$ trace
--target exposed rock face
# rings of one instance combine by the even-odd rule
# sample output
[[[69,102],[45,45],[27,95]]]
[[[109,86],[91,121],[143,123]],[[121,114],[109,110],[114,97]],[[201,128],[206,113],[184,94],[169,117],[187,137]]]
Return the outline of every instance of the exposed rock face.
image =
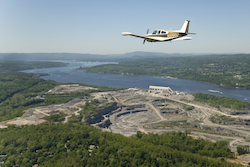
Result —
[[[108,118],[107,120],[106,120],[102,123],[98,125],[99,127],[103,128],[107,128],[112,124]]]
[[[105,115],[111,112],[112,111],[117,109],[118,107],[116,102],[115,101],[112,105],[104,109],[98,111],[100,111],[100,114]]]
[[[119,117],[123,115],[134,113],[141,112],[146,112],[148,110],[132,110],[134,111],[129,111],[120,113],[115,116]]]
[[[95,124],[100,122],[105,118],[102,116],[110,113],[118,108],[120,107],[118,107],[116,102],[115,101],[112,105],[106,108],[99,110],[99,113],[89,116],[86,118],[86,122],[89,124]]]
[[[86,118],[86,122],[89,124],[94,124],[102,121],[104,118],[102,114],[98,113],[99,114],[96,114],[89,116]]]
[[[216,121],[215,122],[215,123],[225,125],[236,125],[249,126],[250,124],[250,120],[235,119],[235,121],[218,121],[220,120]]]
[[[121,107],[126,107],[127,110],[134,110],[136,108],[145,108],[145,104],[138,104],[140,105],[136,105],[128,106],[124,105]]]
[[[124,115],[132,113],[129,111],[127,112],[125,112],[117,114],[117,117],[119,117],[123,115]]]
[[[108,117],[113,114],[117,112],[120,112],[122,107],[126,107],[128,111],[126,112],[121,113],[117,114],[117,118],[118,117],[122,115],[134,113],[139,112],[143,112],[148,110],[139,110],[141,109],[135,110],[136,108],[140,108],[145,107],[145,104],[140,105],[126,106],[119,106],[115,101],[112,105],[106,108],[99,110],[99,113],[92,115],[88,116],[85,121],[89,124],[98,124],[96,125],[102,128],[106,128],[110,126],[112,124],[110,120],[108,119],[107,118]],[[104,114],[106,117],[106,121],[105,119]]]
[[[225,108],[221,106],[220,107],[219,109],[223,112],[231,115],[240,115],[249,114],[250,113],[250,109],[248,108],[247,108],[244,110],[238,110],[230,108]]]
[[[238,135],[240,134],[235,131],[223,128],[224,127],[216,127],[205,125],[198,123],[190,123],[190,126],[193,127],[199,128],[203,130],[213,131],[221,134],[229,134]]]
[[[234,111],[236,112],[231,112],[231,115],[238,115],[249,114],[249,112],[245,111]]]
[[[178,114],[180,112],[177,110],[173,110],[169,111],[162,111],[163,114]]]

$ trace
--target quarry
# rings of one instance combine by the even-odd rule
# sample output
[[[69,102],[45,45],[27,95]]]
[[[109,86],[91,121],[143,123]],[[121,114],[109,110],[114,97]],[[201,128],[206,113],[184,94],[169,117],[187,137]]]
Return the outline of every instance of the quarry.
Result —
[[[249,114],[230,114],[228,109],[224,112],[208,105],[194,101],[194,97],[190,94],[186,94],[182,92],[176,92],[168,87],[150,86],[148,90],[133,88],[118,91],[100,92],[91,93],[91,98],[75,99],[63,104],[57,104],[46,106],[42,106],[26,110],[23,116],[6,121],[0,122],[0,128],[5,128],[9,125],[14,124],[19,126],[24,125],[34,125],[46,122],[44,117],[61,113],[67,114],[63,123],[67,123],[69,118],[74,115],[80,115],[86,102],[95,99],[99,101],[99,106],[102,106],[98,113],[84,117],[80,120],[103,131],[107,131],[121,134],[125,136],[130,136],[134,135],[139,131],[147,134],[150,133],[155,133],[159,134],[172,131],[186,131],[190,137],[198,139],[199,138],[214,142],[222,140],[229,141],[229,147],[233,153],[237,151],[237,145],[250,145],[250,130],[248,122],[250,118]],[[88,89],[96,89],[91,87],[84,87],[77,84],[73,84],[71,85],[61,85],[48,91],[47,93],[56,93],[80,91]]]

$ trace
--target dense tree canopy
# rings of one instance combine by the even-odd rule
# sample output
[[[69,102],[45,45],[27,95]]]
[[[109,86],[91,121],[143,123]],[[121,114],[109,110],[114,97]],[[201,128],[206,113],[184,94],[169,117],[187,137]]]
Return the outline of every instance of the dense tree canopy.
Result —
[[[118,89],[109,88],[104,86],[100,87],[92,86],[99,89],[96,90],[88,90],[80,92],[75,92],[62,94],[58,95],[52,94],[45,94],[48,90],[56,86],[62,84],[57,82],[49,80],[40,79],[38,77],[46,74],[29,74],[16,71],[18,71],[26,69],[47,67],[60,66],[64,65],[63,63],[47,62],[5,62],[0,64],[0,121],[7,120],[17,117],[21,116],[24,110],[39,105],[48,105],[52,104],[65,103],[76,97],[83,98],[90,95],[91,92],[101,91],[120,90]],[[80,85],[87,86],[91,85],[82,84]]]
[[[10,126],[6,129],[0,130],[0,155],[7,155],[0,160],[5,162],[3,166],[7,167],[15,165],[26,166],[31,166],[35,164],[39,164],[39,166],[58,166],[62,167],[71,166],[155,166],[230,166],[239,166],[220,161],[220,157],[234,157],[227,146],[228,143],[223,141],[214,143],[202,140],[196,140],[188,137],[186,133],[177,132],[165,133],[161,135],[150,134],[146,135],[138,131],[136,136],[128,138],[121,135],[108,132],[102,132],[83,123],[72,123],[64,124],[60,123],[58,124],[42,124],[34,126],[26,126],[20,127]]]
[[[0,121],[7,120],[12,118],[17,117],[22,115],[24,110],[45,101],[41,99],[35,99],[34,97],[41,94],[41,92],[45,92],[59,84],[53,81],[47,81],[39,78],[37,78],[43,74],[28,74],[19,72],[17,71],[32,68],[51,67],[56,66],[60,66],[65,65],[61,63],[39,62],[14,62],[6,62],[0,63]]]

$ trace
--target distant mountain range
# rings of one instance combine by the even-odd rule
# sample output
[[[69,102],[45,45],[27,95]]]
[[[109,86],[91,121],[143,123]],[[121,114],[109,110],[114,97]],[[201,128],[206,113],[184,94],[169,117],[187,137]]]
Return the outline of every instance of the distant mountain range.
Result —
[[[135,52],[131,52],[123,54],[109,54],[105,55],[95,54],[91,54],[71,53],[0,53],[0,61],[25,61],[46,60],[67,60],[86,61],[118,61],[132,59],[148,58],[157,57],[173,57],[188,56],[192,56],[205,55],[203,54],[180,54],[178,53],[172,54],[157,52],[147,52],[137,51]]]

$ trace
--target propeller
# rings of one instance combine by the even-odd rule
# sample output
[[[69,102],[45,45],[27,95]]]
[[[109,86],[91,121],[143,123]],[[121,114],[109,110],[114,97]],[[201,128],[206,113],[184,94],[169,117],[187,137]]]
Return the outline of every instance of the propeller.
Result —
[[[146,39],[144,37],[143,45],[145,43]],[[149,30],[148,28],[147,31],[146,36],[148,34]]]

